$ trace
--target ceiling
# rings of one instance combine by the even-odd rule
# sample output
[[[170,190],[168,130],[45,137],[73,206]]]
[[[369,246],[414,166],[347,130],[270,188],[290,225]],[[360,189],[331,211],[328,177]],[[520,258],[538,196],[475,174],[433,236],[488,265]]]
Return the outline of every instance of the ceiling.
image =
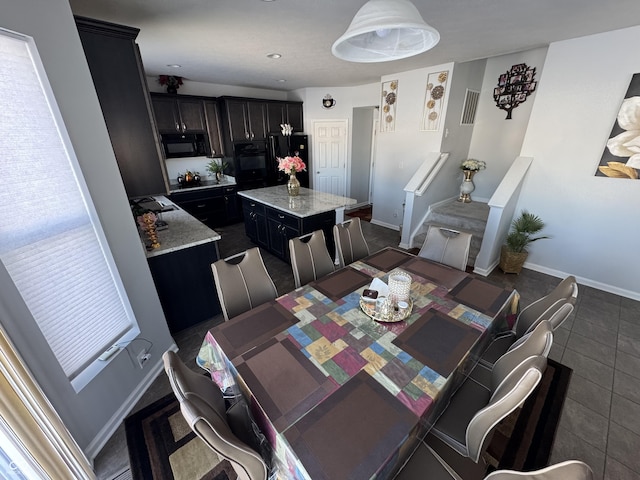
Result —
[[[546,46],[551,42],[633,26],[640,22],[640,3],[636,0],[413,0],[425,21],[440,31],[441,41],[434,49],[412,58],[375,64],[350,63],[333,57],[330,46],[344,32],[364,0],[69,0],[74,14],[139,28],[138,41],[147,75],[178,75],[192,81],[279,90],[291,90],[307,87],[351,86],[379,82],[380,76],[450,62],[463,62]],[[266,56],[271,53],[280,53],[282,58],[273,60]],[[177,63],[181,68],[167,67]]]

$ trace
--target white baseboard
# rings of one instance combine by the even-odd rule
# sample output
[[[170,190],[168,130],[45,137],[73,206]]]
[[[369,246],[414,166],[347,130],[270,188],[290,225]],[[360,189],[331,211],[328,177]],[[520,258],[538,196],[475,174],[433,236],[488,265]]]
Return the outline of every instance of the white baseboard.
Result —
[[[635,300],[640,302],[640,293],[605,284],[594,280],[576,275],[577,283],[610,293]],[[547,274],[562,279],[569,275],[573,275],[573,273],[568,273],[531,263],[525,262],[524,267],[538,272]]]
[[[400,229],[401,228],[397,225],[390,224],[373,219],[370,222],[370,223],[384,227],[394,230],[399,231]]]
[[[587,278],[576,275],[576,279],[579,284],[587,286],[610,293],[634,300],[640,301],[640,293],[631,291],[610,285]],[[561,279],[574,274],[527,262],[525,262],[523,268],[539,272]],[[474,268],[473,273],[487,277],[495,268],[498,268],[499,260],[496,260],[488,270],[482,269]]]
[[[123,404],[114,414],[107,423],[98,433],[86,448],[84,452],[90,461],[92,465],[96,457],[127,416],[157,377],[164,368],[161,355],[155,364],[148,370],[147,374],[133,392],[127,398]],[[179,347],[174,343],[168,349],[177,352]]]

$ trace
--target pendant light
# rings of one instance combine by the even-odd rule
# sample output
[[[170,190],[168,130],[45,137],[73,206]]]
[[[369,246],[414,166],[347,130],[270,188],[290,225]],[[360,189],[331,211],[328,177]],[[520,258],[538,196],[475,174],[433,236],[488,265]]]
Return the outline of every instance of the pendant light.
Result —
[[[368,63],[390,61],[410,57],[424,52],[432,48],[439,42],[440,36],[438,32],[424,21],[417,9],[409,0],[370,0],[359,9],[347,30],[332,46],[332,54],[341,59],[354,62]]]

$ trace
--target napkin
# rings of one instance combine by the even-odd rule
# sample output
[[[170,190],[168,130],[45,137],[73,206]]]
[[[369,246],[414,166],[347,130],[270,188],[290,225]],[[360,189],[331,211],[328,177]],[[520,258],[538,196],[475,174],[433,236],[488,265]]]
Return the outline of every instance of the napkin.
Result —
[[[384,297],[388,296],[388,290],[389,292],[388,286],[386,283],[378,278],[374,278],[369,287],[368,286],[369,289],[378,291],[378,297]]]

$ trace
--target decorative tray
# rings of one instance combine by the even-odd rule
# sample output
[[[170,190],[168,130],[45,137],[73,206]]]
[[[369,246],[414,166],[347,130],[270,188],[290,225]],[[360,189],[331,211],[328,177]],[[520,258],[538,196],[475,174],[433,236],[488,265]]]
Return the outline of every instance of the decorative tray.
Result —
[[[379,310],[379,305],[375,302],[368,303],[364,301],[363,297],[361,296],[359,303],[361,309],[364,313],[375,321],[387,323],[393,323],[401,321],[409,317],[412,312],[413,303],[410,297],[407,302],[408,306],[407,308],[395,310],[392,306],[388,314],[385,314]]]

